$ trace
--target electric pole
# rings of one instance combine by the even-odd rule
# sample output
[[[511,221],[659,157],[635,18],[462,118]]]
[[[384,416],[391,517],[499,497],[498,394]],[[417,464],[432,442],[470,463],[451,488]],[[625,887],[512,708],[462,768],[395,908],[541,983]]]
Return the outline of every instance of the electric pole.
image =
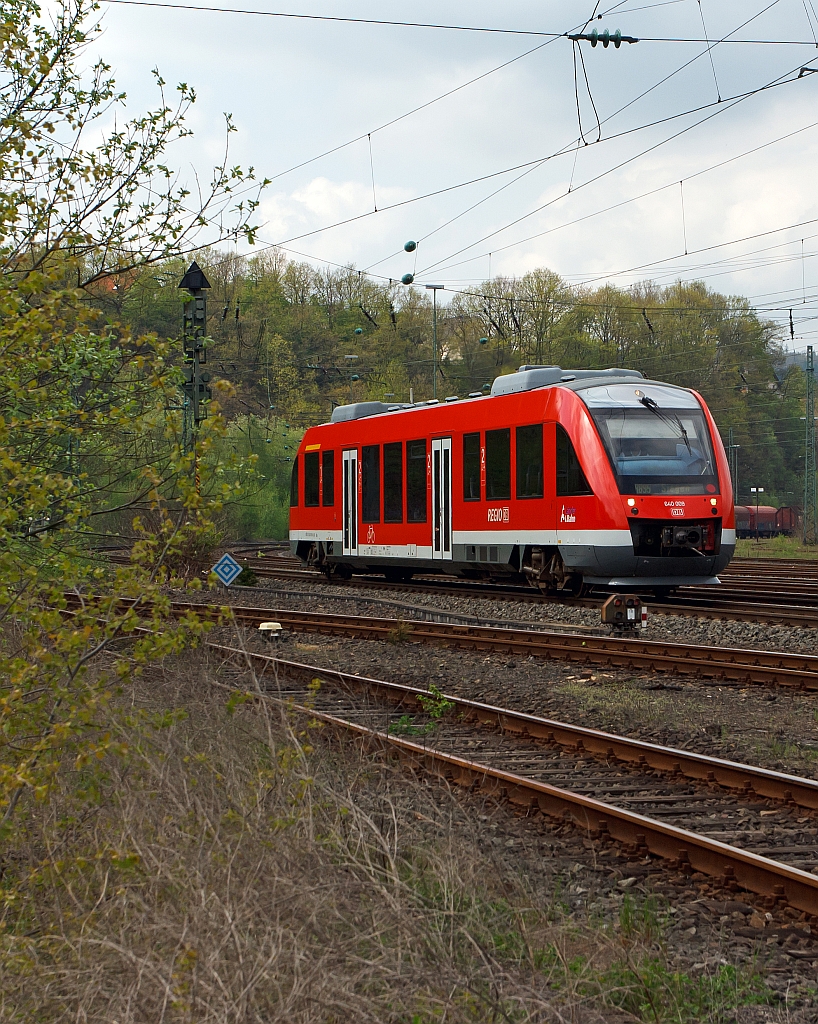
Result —
[[[426,284],[426,290],[432,290],[433,296],[433,399],[436,399],[437,387],[438,360],[437,321],[437,303],[436,296],[438,290],[442,290],[446,286],[439,284]]]
[[[813,346],[807,346],[806,376],[805,445],[804,495],[803,524],[803,540],[806,545],[818,542],[818,483],[816,479],[816,440],[815,417],[815,376]]]
[[[184,396],[184,408],[183,443],[185,451],[194,451],[194,471],[197,489],[199,485],[198,471],[195,460],[195,437],[198,426],[207,416],[206,406],[211,397],[211,390],[208,385],[210,374],[201,370],[201,366],[206,364],[206,327],[207,315],[205,290],[211,287],[203,271],[194,260],[178,286],[187,290],[190,295],[183,308],[183,323],[184,381],[182,385]]]
[[[739,503],[738,494],[738,450],[740,446],[734,443],[733,427],[731,426],[728,433],[728,444],[727,446],[731,478],[733,489],[733,501],[734,505]]]

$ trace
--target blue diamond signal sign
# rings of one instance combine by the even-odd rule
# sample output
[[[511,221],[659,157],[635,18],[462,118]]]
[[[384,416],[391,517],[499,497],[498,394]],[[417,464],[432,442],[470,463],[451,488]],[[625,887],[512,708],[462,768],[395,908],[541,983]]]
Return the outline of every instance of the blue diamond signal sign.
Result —
[[[221,582],[226,586],[230,586],[242,572],[242,568],[239,564],[230,554],[226,553],[222,557],[213,567],[211,571],[215,573]]]

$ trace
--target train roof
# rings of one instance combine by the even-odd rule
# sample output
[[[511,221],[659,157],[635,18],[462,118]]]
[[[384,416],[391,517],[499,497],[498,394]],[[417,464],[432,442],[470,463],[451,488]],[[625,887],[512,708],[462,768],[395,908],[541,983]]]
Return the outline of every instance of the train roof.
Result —
[[[490,399],[549,387],[558,386],[578,392],[601,387],[607,392],[605,404],[621,404],[621,397],[609,394],[608,388],[618,385],[632,385],[638,380],[644,380],[646,384],[689,394],[688,389],[657,381],[646,380],[640,371],[623,368],[612,368],[597,370],[565,370],[558,366],[522,365],[517,372],[497,377],[493,382],[490,394],[470,393],[467,400],[452,395],[441,402],[435,399],[417,403],[389,404],[378,401],[358,402],[333,408],[330,422],[336,424],[389,413],[409,412],[462,401]]]

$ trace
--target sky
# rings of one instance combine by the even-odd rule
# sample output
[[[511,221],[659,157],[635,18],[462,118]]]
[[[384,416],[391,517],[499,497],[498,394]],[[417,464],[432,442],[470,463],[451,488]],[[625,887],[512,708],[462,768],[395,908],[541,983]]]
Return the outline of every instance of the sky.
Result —
[[[546,266],[577,286],[701,280],[720,292],[747,296],[765,316],[796,328],[789,347],[800,351],[818,337],[818,75],[799,70],[818,66],[818,0],[631,0],[591,3],[509,0],[505,4],[379,0],[220,0],[224,6],[267,11],[508,29],[518,34],[350,23],[192,10],[105,2],[102,6],[102,31],[88,55],[111,63],[132,114],[157,104],[151,69],[157,67],[169,86],[184,80],[199,96],[188,121],[195,135],[173,146],[167,158],[186,182],[205,177],[224,149],[224,112],[230,112],[238,130],[231,138],[231,160],[272,179],[257,210],[258,250],[271,244],[318,267],[350,265],[387,280],[413,272],[416,284],[441,283],[450,291]],[[564,32],[618,30],[641,41],[618,48],[522,33]],[[403,251],[407,240],[419,242],[414,253]]]

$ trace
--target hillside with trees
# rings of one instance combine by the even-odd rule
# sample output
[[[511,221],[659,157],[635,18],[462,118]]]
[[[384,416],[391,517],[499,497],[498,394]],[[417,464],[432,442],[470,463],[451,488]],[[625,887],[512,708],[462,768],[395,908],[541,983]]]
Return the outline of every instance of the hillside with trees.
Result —
[[[739,497],[749,501],[749,486],[762,485],[771,504],[798,504],[803,490],[803,374],[797,366],[784,371],[782,348],[774,326],[740,296],[725,296],[696,281],[660,288],[647,282],[625,290],[607,285],[595,290],[571,286],[550,270],[535,270],[520,278],[497,278],[463,291],[438,293],[449,301],[438,306],[438,397],[485,391],[495,377],[526,363],[553,363],[568,368],[624,366],[701,392],[713,411],[725,444],[738,445]],[[431,398],[433,366],[431,298],[424,288],[374,280],[353,268],[323,269],[289,259],[280,250],[268,249],[246,258],[210,250],[197,256],[210,280],[208,332],[212,339],[210,370],[236,387],[226,406],[231,444],[246,455],[255,452],[260,461],[259,489],[233,517],[239,536],[282,536],[286,529],[286,464],[304,427],[328,419],[333,405],[372,399],[401,402]],[[128,323],[135,334],[154,332],[167,340],[179,336],[182,296],[176,287],[186,265],[178,259],[151,266],[118,288],[96,292],[95,301],[103,311]]]

